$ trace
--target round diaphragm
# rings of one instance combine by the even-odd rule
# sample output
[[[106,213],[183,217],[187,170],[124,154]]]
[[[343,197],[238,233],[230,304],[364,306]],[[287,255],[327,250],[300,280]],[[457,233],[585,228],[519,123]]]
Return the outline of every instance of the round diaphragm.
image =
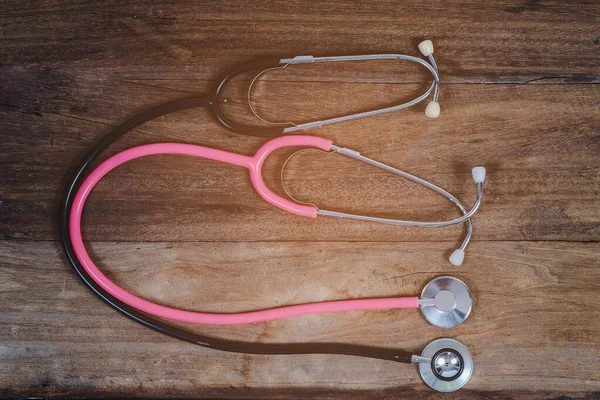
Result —
[[[421,295],[420,309],[425,319],[433,325],[442,328],[452,328],[464,322],[471,312],[472,306],[472,299],[470,291],[462,281],[456,278],[449,276],[442,276],[434,279],[425,286]]]

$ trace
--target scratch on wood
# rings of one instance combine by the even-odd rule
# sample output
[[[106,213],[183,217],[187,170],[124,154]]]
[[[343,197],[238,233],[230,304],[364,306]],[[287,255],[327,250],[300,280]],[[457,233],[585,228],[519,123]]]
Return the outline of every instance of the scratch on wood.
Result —
[[[377,284],[391,280],[395,280],[407,277],[407,276],[425,274],[430,274],[433,272],[422,271],[421,272],[417,272],[409,273],[401,275],[393,276],[388,278],[384,278],[371,283],[367,283],[359,292],[359,296],[361,295],[363,291]]]

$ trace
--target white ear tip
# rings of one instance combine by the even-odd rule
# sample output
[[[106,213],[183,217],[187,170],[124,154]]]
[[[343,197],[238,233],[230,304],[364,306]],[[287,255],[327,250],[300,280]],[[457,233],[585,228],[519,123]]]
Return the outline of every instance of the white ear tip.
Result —
[[[418,47],[421,53],[426,57],[434,53],[434,49],[433,44],[431,40],[425,40],[420,43],[419,43]]]
[[[438,102],[432,101],[427,105],[425,113],[427,117],[434,119],[438,118],[440,114],[440,106]]]
[[[464,260],[464,251],[460,249],[456,249],[449,258],[450,263],[451,263],[456,266],[461,266]]]
[[[472,169],[472,174],[473,178],[476,183],[483,183],[485,179],[486,174],[486,170],[485,168],[481,166],[477,166]]]

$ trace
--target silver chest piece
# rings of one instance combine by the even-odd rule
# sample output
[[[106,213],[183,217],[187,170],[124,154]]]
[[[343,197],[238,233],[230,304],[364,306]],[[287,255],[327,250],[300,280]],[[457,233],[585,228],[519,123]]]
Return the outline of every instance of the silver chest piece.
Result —
[[[433,389],[440,392],[450,392],[455,391],[463,387],[471,377],[473,369],[473,361],[469,352],[463,344],[453,339],[443,338],[435,340],[425,347],[421,355],[421,357],[431,360],[428,362],[419,362],[419,368],[420,374],[424,382]]]
[[[433,325],[442,328],[452,328],[462,323],[469,316],[472,306],[472,299],[470,291],[462,281],[456,278],[449,276],[442,276],[434,279],[427,284],[423,290],[419,301],[420,309],[425,319]]]

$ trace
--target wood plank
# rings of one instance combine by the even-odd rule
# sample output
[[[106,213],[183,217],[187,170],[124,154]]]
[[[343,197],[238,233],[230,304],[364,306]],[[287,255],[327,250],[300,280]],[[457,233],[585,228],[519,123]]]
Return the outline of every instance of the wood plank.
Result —
[[[467,0],[426,3],[417,0],[364,2],[329,0],[318,2],[170,1],[0,1],[0,234],[0,346],[0,398],[31,396],[56,397],[380,398],[475,399],[600,398],[600,375],[593,362],[600,357],[600,311],[597,300],[600,254],[600,123],[598,2],[549,0],[486,2]],[[110,127],[143,110],[175,98],[206,93],[220,73],[233,65],[267,56],[399,53],[418,55],[417,43],[427,37],[434,41],[442,82],[442,116],[434,122],[423,117],[424,104],[407,111],[310,132],[438,183],[469,205],[474,195],[469,169],[476,163],[488,166],[485,201],[475,220],[474,240],[460,269],[445,260],[458,243],[464,227],[430,230],[403,229],[357,222],[303,219],[281,212],[257,198],[244,171],[200,160],[167,156],[135,161],[111,173],[92,195],[84,217],[84,235],[102,270],[129,290],[160,303],[202,311],[239,311],[324,300],[417,294],[430,278],[449,273],[466,281],[475,296],[474,312],[466,323],[449,331],[432,328],[415,312],[405,310],[318,315],[239,327],[193,327],[197,331],[216,337],[262,342],[315,341],[381,345],[419,351],[431,340],[446,335],[464,341],[475,357],[475,374],[467,387],[452,395],[433,393],[421,383],[415,367],[341,356],[262,357],[210,351],[163,337],[118,315],[86,289],[69,268],[57,242],[58,199],[70,168]],[[269,119],[300,122],[406,101],[425,89],[429,77],[414,64],[385,61],[296,66],[264,74],[253,92],[258,111]],[[423,189],[341,157],[306,152],[288,163],[288,182],[293,195],[327,208],[409,218],[439,219],[458,215],[451,205]],[[111,148],[105,156],[138,144],[162,141],[193,142],[249,155],[265,141],[224,132],[204,110],[191,110],[148,123]],[[256,123],[244,105],[250,73],[237,78],[221,99],[228,113],[245,122]],[[269,186],[282,195],[278,167],[291,152],[279,152],[269,159],[264,172]]]
[[[437,183],[470,205],[475,195],[469,168],[480,163],[488,168],[485,201],[475,220],[475,240],[538,240],[597,241],[600,237],[599,176],[600,154],[598,101],[600,89],[597,85],[444,85],[442,89],[442,116],[436,121],[426,120],[422,106],[389,115],[334,126],[311,132]],[[263,201],[253,192],[246,171],[207,161],[175,156],[158,156],[132,162],[110,173],[92,194],[85,215],[85,236],[91,240],[197,241],[248,240],[336,240],[401,241],[458,240],[463,227],[430,230],[404,228],[322,218],[306,219],[284,213]],[[152,105],[182,96],[179,90],[200,91],[204,89],[187,81],[172,81],[163,88],[126,82],[116,86],[90,74],[74,78],[51,71],[49,79],[24,69],[22,79],[54,83],[34,101],[14,83],[7,91],[11,104],[3,112],[0,189],[0,231],[5,238],[55,239],[60,190],[72,165],[113,125]],[[378,170],[341,157],[307,153],[290,161],[288,185],[295,195],[325,208],[407,218],[436,219],[458,215],[454,208],[444,199]],[[299,121],[362,109],[369,104],[388,104],[395,99],[412,97],[422,86],[276,82],[260,82],[255,92],[256,103],[264,115],[274,119],[290,116]],[[226,133],[214,123],[206,110],[192,110],[150,122],[113,147],[110,153],[143,143],[163,141],[191,142],[250,155],[265,140]],[[245,120],[250,117],[241,113],[245,85],[237,82],[226,95],[228,112]],[[270,187],[282,194],[278,169],[289,153],[277,154],[267,163],[264,174]],[[117,107],[125,99],[127,107]]]
[[[216,3],[188,1],[173,4],[117,1],[94,4],[77,1],[6,1],[0,6],[3,39],[0,43],[0,57],[4,66],[24,65],[58,67],[70,66],[84,71],[93,69],[102,74],[141,79],[213,79],[227,67],[264,56],[317,55],[379,53],[418,54],[416,44],[425,37],[435,41],[444,82],[520,82],[538,79],[583,82],[599,82],[597,26],[600,3],[592,1],[538,1],[522,3],[457,0],[434,7],[424,7],[421,1],[350,2],[328,1],[308,6],[303,1],[289,1],[284,8],[267,1],[257,4],[245,2]],[[334,74],[328,69],[308,69],[297,78],[305,80],[365,80],[403,82],[413,82],[420,77],[412,72],[393,74],[388,64],[366,68],[361,64],[343,67]],[[7,74],[6,68],[1,69],[2,76]]]
[[[214,336],[262,342],[322,341],[373,344],[418,350],[432,339],[449,335],[467,344],[475,359],[475,374],[465,389],[450,398],[548,398],[552,396],[597,396],[600,388],[600,374],[585,361],[600,358],[600,311],[597,300],[599,244],[535,242],[474,242],[469,261],[460,270],[432,260],[432,255],[445,250],[450,243],[274,243],[90,243],[90,248],[99,265],[113,280],[143,297],[169,305],[207,311],[238,311],[324,300],[417,294],[425,283],[435,276],[451,273],[464,280],[473,292],[475,306],[471,318],[451,331],[433,329],[413,310],[354,312],[317,315],[235,327],[195,327],[197,331]],[[149,397],[256,396],[263,397],[312,396],[443,398],[424,388],[414,367],[343,356],[250,356],[206,350],[154,333],[120,316],[99,301],[69,270],[57,242],[0,241],[0,326],[0,385],[3,395],[72,396],[132,395]]]

